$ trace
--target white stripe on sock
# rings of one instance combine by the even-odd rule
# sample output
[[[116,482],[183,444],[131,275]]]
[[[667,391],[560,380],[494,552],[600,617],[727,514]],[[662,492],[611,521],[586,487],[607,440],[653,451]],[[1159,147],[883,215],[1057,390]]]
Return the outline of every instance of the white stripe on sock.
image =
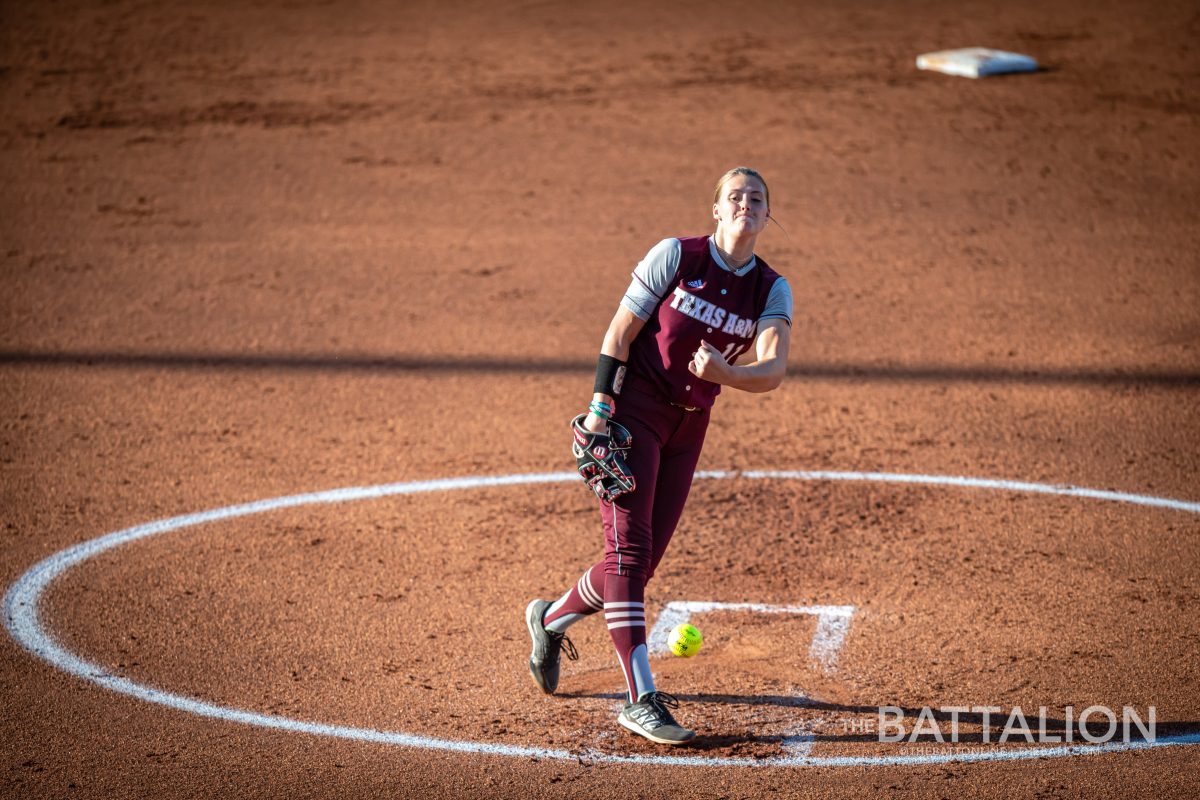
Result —
[[[586,572],[577,583],[577,589],[581,597],[588,606],[596,610],[600,610],[603,606],[602,598],[598,597],[591,585],[590,578],[593,567]]]
[[[569,591],[548,607],[543,614],[543,619],[552,615],[561,609],[564,604],[568,601],[570,595]]]
[[[633,608],[644,609],[644,603],[640,602],[604,602],[604,609]]]
[[[644,620],[630,620],[628,621],[623,621],[609,622],[607,627],[611,630],[612,629],[628,627],[640,627],[645,628],[646,626]]]
[[[606,612],[605,616],[607,620],[624,619],[638,619],[645,620],[644,612],[636,611],[619,611],[617,612]]]
[[[628,687],[631,682],[629,674],[625,667],[624,659],[619,657],[618,662],[620,665]],[[631,702],[635,702],[637,698],[635,697],[628,700]],[[628,689],[627,694],[628,696]]]

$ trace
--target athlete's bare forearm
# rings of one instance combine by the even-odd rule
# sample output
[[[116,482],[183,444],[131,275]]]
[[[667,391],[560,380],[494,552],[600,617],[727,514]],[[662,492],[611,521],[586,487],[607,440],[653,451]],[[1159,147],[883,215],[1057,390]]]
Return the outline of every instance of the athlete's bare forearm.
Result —
[[[743,365],[730,365],[716,348],[703,340],[689,365],[689,370],[702,379],[741,390],[760,393],[773,390],[780,385],[786,373],[790,328],[785,320],[771,319],[764,324],[755,342],[756,361]]]
[[[722,383],[733,388],[754,393],[763,393],[773,390],[781,384],[786,373],[786,358],[775,357],[743,365],[727,365],[727,377]]]

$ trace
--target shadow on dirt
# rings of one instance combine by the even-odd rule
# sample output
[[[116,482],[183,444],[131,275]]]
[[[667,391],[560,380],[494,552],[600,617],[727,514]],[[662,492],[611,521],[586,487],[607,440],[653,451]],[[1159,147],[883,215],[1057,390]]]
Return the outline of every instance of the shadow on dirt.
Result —
[[[448,374],[465,373],[534,374],[589,374],[595,370],[594,361],[547,358],[441,357],[261,353],[251,354],[209,352],[131,352],[0,350],[0,365],[231,371],[285,371]],[[789,377],[862,383],[959,383],[1200,388],[1200,372],[1135,369],[1054,369],[957,365],[907,365],[827,364],[792,362],[789,366]]]

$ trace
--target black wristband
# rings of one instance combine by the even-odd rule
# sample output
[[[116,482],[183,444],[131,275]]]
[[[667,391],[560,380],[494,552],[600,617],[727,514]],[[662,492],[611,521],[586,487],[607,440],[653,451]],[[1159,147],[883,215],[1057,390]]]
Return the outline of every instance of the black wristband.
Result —
[[[620,394],[626,371],[626,363],[608,355],[601,354],[598,361],[594,389],[594,393],[600,393],[615,397]]]

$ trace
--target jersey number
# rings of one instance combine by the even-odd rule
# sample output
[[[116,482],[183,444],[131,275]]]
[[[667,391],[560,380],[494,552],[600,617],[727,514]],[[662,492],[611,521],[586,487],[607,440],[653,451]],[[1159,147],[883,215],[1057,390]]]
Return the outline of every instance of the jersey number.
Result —
[[[735,359],[748,348],[748,343],[739,343],[735,342],[730,344],[722,351],[722,355],[727,363],[732,364]]]

